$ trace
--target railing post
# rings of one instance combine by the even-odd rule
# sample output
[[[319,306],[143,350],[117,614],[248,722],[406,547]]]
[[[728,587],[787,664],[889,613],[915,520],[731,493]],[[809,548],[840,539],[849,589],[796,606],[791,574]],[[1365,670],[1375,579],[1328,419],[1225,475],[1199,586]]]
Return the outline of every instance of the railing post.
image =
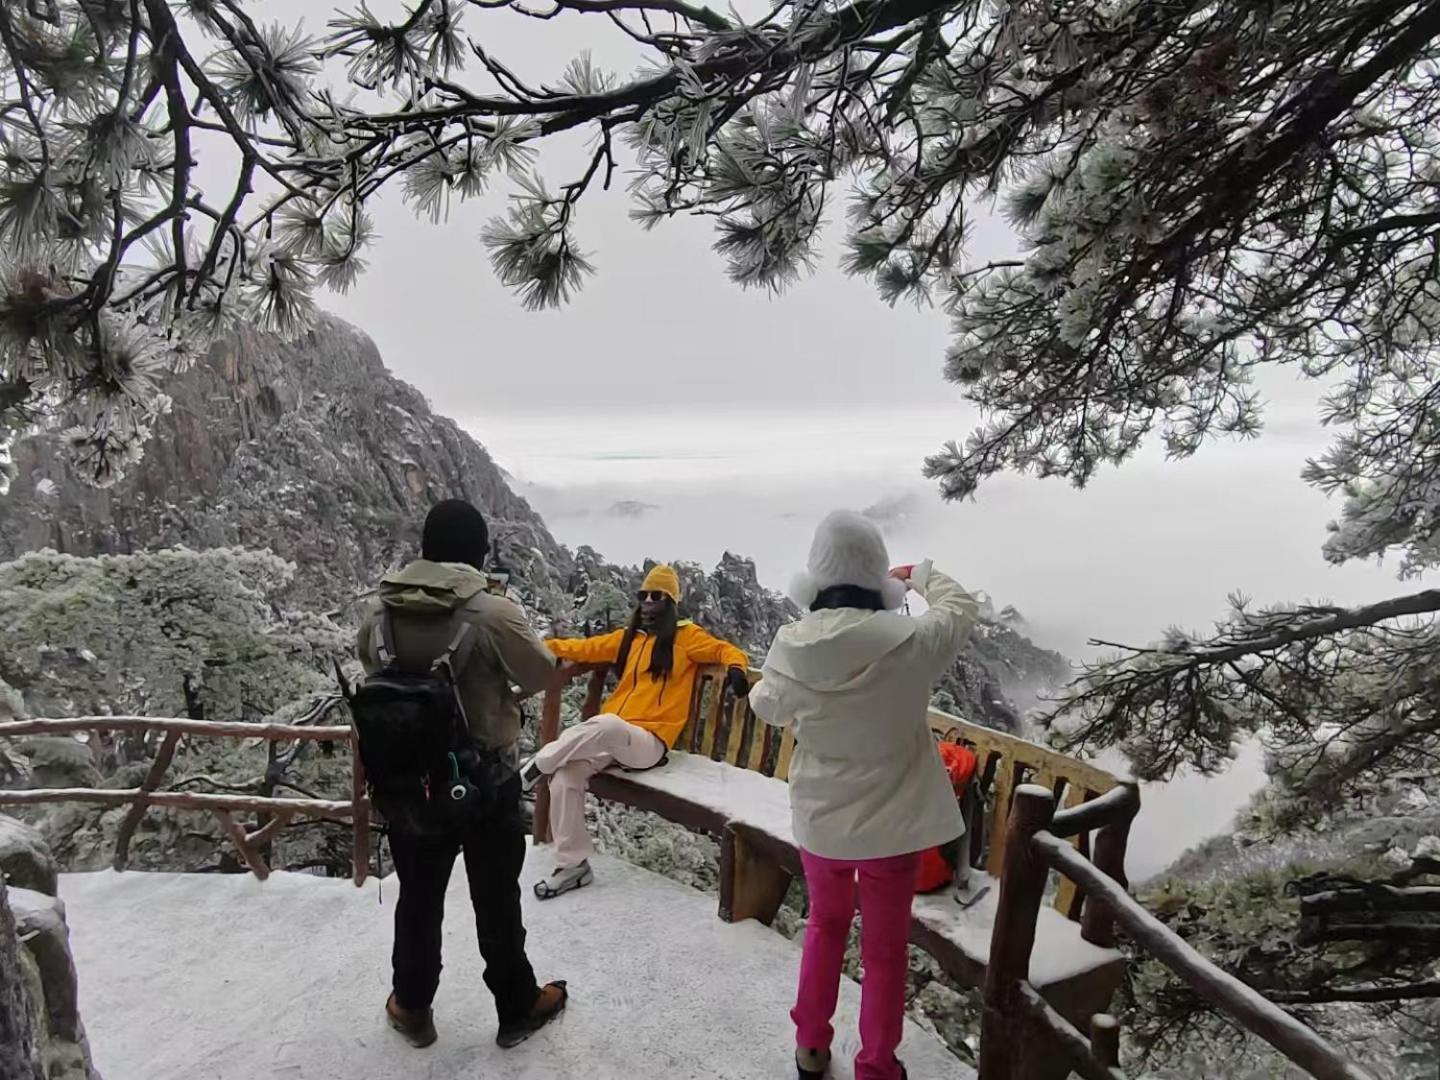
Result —
[[[150,801],[142,795],[129,808],[118,830],[112,866],[117,871],[124,871],[128,864],[129,848],[132,837],[146,812]],[[155,757],[140,787],[142,793],[153,792],[158,788],[172,762],[182,735],[177,731],[167,731]]]
[[[1104,1066],[1110,1068],[1118,1067],[1120,1063],[1120,1023],[1114,1016],[1104,1013],[1094,1014],[1091,1020],[1090,1037],[1091,1050],[1096,1059]]]
[[[218,809],[212,811],[220,823],[222,830],[235,847],[242,861],[261,882],[267,880],[270,874],[270,868],[250,842],[244,830],[228,810]]]
[[[587,688],[586,697],[581,710],[581,720],[591,719],[599,713],[604,697],[605,682],[609,671],[609,665],[598,668],[592,672]],[[558,736],[558,727],[556,734]]]
[[[999,896],[986,972],[978,1075],[980,1080],[1020,1080],[1025,1033],[1017,1001],[1019,984],[1026,978],[1049,867],[1032,848],[1031,838],[1048,824],[1053,812],[1053,794],[1042,786],[1026,784],[1015,789],[1009,816]]]
[[[1124,888],[1128,888],[1125,861],[1131,824],[1139,809],[1138,785],[1133,781],[1122,781],[1121,786],[1130,789],[1133,795],[1128,813],[1121,819],[1098,830],[1095,837],[1093,859],[1094,865]],[[1115,925],[1112,913],[1099,897],[1086,896],[1081,923],[1081,936],[1086,941],[1102,948],[1113,948],[1116,943]]]
[[[543,698],[540,729],[537,750],[554,741],[560,734],[560,714],[562,690],[569,678],[569,671],[562,665],[557,671]],[[548,778],[542,778],[536,788],[532,833],[536,845],[551,842],[549,819],[550,794]]]

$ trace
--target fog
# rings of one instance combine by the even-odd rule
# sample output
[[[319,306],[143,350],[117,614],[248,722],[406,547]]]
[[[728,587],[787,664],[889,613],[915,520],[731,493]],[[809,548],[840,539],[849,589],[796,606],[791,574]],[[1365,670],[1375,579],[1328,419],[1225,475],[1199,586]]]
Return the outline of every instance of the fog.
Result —
[[[1102,474],[1083,493],[1059,482],[1005,476],[983,487],[977,501],[946,505],[918,471],[924,454],[963,430],[967,412],[955,405],[772,409],[664,409],[520,415],[497,412],[465,419],[565,544],[591,544],[612,559],[681,558],[712,566],[725,550],[752,557],[765,584],[781,590],[803,563],[815,520],[840,505],[870,511],[882,522],[896,563],[931,557],[965,583],[1022,612],[1029,636],[1075,660],[1102,653],[1090,639],[1144,645],[1172,624],[1200,631],[1225,614],[1227,594],[1240,592],[1262,603],[1313,600],[1359,603],[1403,589],[1390,568],[1377,565],[1331,566],[1319,553],[1335,505],[1297,479],[1304,458],[1323,449],[1325,435],[1305,409],[1305,392],[1290,387],[1289,404],[1277,405],[1270,434],[1254,442],[1216,444],[1189,461],[1168,462],[1155,452]],[[1247,746],[1230,772],[1213,780],[1185,776],[1170,785],[1147,785],[1132,842],[1130,871],[1137,879],[1156,873],[1188,847],[1227,828],[1235,810],[1263,780],[1260,748]]]
[[[977,500],[945,504],[919,470],[925,454],[964,430],[967,413],[957,406],[856,407],[850,409],[613,411],[533,416],[497,414],[463,418],[567,544],[589,543],[617,561],[670,556],[712,565],[725,550],[754,558],[763,581],[780,590],[803,564],[814,522],[826,511],[841,506],[870,511],[885,528],[896,561],[931,557],[969,585],[1021,610],[1035,638],[1073,657],[1087,655],[1089,638],[1144,644],[1172,624],[1200,630],[1224,614],[1227,594],[1238,591],[1262,602],[1327,599],[1353,604],[1405,588],[1387,567],[1371,564],[1330,566],[1319,551],[1336,506],[1297,479],[1306,454],[1323,447],[1323,434],[1297,425],[1253,442],[1216,444],[1189,461],[1167,462],[1153,452],[1102,474],[1083,492],[1061,482],[1006,475],[983,486]]]

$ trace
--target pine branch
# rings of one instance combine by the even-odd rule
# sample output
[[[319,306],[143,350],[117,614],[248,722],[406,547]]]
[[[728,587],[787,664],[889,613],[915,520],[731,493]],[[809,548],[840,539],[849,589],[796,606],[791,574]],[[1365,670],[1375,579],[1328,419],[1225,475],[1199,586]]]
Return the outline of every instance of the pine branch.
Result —
[[[689,71],[699,80],[739,76],[755,69],[782,71],[809,60],[816,59],[876,33],[881,33],[948,7],[952,0],[856,0],[852,4],[810,22],[804,35],[795,32],[805,19],[800,15],[784,35],[777,35],[778,42],[748,36],[720,57],[691,65]],[[369,115],[355,114],[347,117],[352,123],[378,130],[398,126],[407,131],[429,122],[458,120],[463,117],[523,116],[546,117],[540,124],[540,134],[556,134],[615,112],[649,108],[680,90],[682,79],[678,71],[640,79],[605,93],[564,95],[552,98],[522,100],[482,96],[453,86],[459,100],[448,106]]]
[[[1219,644],[1184,648],[1183,652],[1166,649],[1142,648],[1115,644],[1101,639],[1092,639],[1090,645],[1123,650],[1137,656],[1146,655],[1174,658],[1175,664],[1166,668],[1166,674],[1207,666],[1226,665],[1259,654],[1269,653],[1297,643],[1313,641],[1349,631],[1363,629],[1400,618],[1440,612],[1440,590],[1426,590],[1418,593],[1348,610],[1325,610],[1306,621],[1304,610],[1294,613],[1300,624],[1276,632],[1231,638],[1221,635]]]
[[[674,14],[712,30],[726,32],[736,29],[732,23],[709,7],[696,7],[678,0],[556,0],[556,8],[579,12],[616,13],[627,11],[643,12],[647,11]]]

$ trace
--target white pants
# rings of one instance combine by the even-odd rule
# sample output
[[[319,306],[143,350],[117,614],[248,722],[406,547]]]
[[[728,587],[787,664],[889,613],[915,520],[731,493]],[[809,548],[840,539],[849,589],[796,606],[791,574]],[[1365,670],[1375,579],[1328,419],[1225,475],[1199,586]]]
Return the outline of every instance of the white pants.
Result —
[[[550,804],[549,808],[550,826],[558,866],[564,868],[578,865],[594,854],[594,845],[587,831],[584,817],[585,795],[590,777],[616,763],[628,768],[645,769],[655,766],[666,753],[666,746],[658,736],[615,715],[602,714],[564,731],[556,740],[538,751],[535,760],[541,772],[549,776]]]

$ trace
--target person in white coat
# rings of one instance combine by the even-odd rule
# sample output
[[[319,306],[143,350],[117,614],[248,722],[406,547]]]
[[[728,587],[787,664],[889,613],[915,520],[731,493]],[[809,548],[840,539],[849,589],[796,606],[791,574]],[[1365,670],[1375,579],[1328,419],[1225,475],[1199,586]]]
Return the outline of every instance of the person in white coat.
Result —
[[[751,698],[752,709],[767,723],[794,727],[795,745],[789,777],[794,834],[801,851],[810,903],[796,1005],[797,1067],[802,1080],[816,1080],[828,1070],[841,969],[858,893],[864,972],[856,1080],[901,1080],[906,1074],[895,1053],[903,1030],[908,931],[919,853],[960,837],[965,825],[929,728],[927,715],[933,683],[954,661],[977,621],[977,603],[960,586],[927,563],[892,570],[879,527],[859,514],[841,510],[827,517],[817,529],[805,573],[792,586],[792,598],[810,613],[778,633]],[[917,618],[899,612],[909,588],[925,598],[929,610]]]

